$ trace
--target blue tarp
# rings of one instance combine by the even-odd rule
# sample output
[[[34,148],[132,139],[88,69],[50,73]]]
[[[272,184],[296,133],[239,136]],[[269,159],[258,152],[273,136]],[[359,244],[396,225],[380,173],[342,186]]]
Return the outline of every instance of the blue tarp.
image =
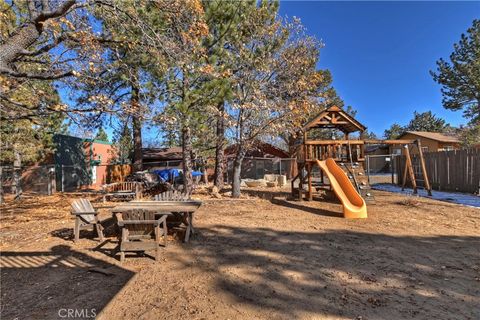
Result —
[[[170,181],[180,176],[180,171],[177,169],[163,169],[161,170],[154,170],[153,172],[159,176],[163,181]],[[201,176],[202,174],[201,172],[197,171],[193,171],[192,174],[193,177]]]
[[[180,176],[180,173],[178,169],[164,169],[162,170],[154,170],[153,172],[159,176],[163,181],[168,181],[172,180],[172,179]]]

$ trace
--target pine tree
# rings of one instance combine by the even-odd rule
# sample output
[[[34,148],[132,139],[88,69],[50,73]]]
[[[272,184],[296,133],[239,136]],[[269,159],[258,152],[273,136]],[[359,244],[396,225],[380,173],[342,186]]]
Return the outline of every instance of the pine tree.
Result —
[[[418,131],[437,132],[441,132],[445,131],[448,126],[449,126],[443,118],[437,117],[430,111],[420,113],[415,110],[413,118],[405,128],[405,131]]]
[[[462,34],[459,42],[454,45],[454,51],[450,56],[450,63],[443,59],[437,60],[437,68],[436,72],[430,72],[434,80],[442,86],[443,105],[446,109],[455,110],[463,110],[465,118],[470,119],[470,123],[480,123],[480,24],[480,20],[474,20],[472,26],[467,31],[467,35]]]
[[[213,118],[212,124],[215,129],[214,136],[215,134],[215,171],[214,184],[218,189],[222,189],[224,182],[224,151],[226,144],[225,132],[226,128],[227,115],[226,108],[232,97],[232,86],[229,75],[236,69],[236,64],[235,55],[227,48],[240,39],[242,28],[239,28],[248,12],[256,8],[254,1],[243,1],[235,2],[229,1],[216,0],[212,1],[202,1],[205,13],[205,19],[208,25],[209,33],[203,43],[209,64],[217,77],[210,77],[210,85],[218,88],[216,96],[211,99]]]
[[[132,133],[127,121],[121,126],[120,130],[116,130],[114,133],[113,145],[115,149],[115,156],[114,161],[121,164],[127,164],[132,163],[133,149],[133,144]]]
[[[105,141],[105,142],[109,142],[109,139],[107,134],[105,130],[104,130],[102,126],[98,131],[95,137],[96,140]]]
[[[402,126],[396,123],[395,123],[391,125],[390,128],[385,130],[384,133],[384,138],[387,139],[397,139],[401,134],[405,132],[405,128]]]

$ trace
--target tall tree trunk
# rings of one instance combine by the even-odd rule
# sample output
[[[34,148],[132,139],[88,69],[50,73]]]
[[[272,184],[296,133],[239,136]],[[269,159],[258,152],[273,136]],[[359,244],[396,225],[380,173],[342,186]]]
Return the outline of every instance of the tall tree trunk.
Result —
[[[183,165],[184,185],[184,189],[187,194],[191,194],[193,188],[192,165],[192,160],[191,156],[192,154],[192,150],[191,131],[188,125],[182,129],[182,151]]]
[[[216,140],[216,146],[215,169],[215,176],[214,185],[220,190],[224,187],[224,158],[225,136],[225,118],[224,120],[225,107],[224,102],[220,102],[222,103],[218,107],[219,114],[217,117]]]
[[[20,198],[22,193],[21,180],[21,156],[17,149],[17,148],[14,147],[13,177],[13,181],[14,187],[12,191],[14,191],[15,195],[15,200],[19,199]]]
[[[245,152],[244,147],[242,143],[238,143],[238,148],[233,165],[232,190],[232,198],[239,198],[241,193],[240,187],[241,183],[241,171],[243,160],[245,156]]]
[[[4,200],[4,196],[3,183],[3,168],[0,164],[0,204],[3,204]]]
[[[134,113],[132,118],[133,126],[134,157],[133,160],[133,168],[134,172],[141,171],[143,170],[143,165],[142,142],[142,134],[141,130],[142,128],[142,124],[140,112],[139,89],[138,84],[135,79],[133,82],[132,89],[131,106]]]
[[[288,141],[289,157],[292,158],[297,158],[296,152],[298,147],[295,146],[296,141],[298,137],[296,137],[298,136],[293,134],[289,136]],[[298,174],[297,165],[296,161],[291,160],[290,163],[289,174],[287,174],[287,179],[292,179]]]

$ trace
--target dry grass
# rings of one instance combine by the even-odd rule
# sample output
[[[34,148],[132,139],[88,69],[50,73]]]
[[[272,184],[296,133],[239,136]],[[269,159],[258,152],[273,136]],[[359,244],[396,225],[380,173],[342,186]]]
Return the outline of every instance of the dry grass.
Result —
[[[374,191],[377,204],[368,207],[369,219],[347,220],[341,217],[341,206],[335,201],[327,200],[307,202],[287,201],[287,189],[261,188],[245,190],[242,200],[230,201],[223,194],[221,199],[211,198],[207,191],[197,197],[206,200],[196,215],[195,222],[197,233],[188,245],[171,238],[161,261],[156,262],[147,256],[129,257],[122,266],[112,254],[117,241],[113,235],[108,243],[100,245],[90,232],[84,232],[79,243],[72,243],[73,220],[69,213],[69,204],[75,196],[69,194],[29,198],[19,203],[8,202],[2,209],[0,236],[2,252],[2,301],[1,318],[56,319],[60,308],[94,308],[101,319],[334,319],[480,319],[480,236],[480,210],[432,200]],[[104,208],[101,215],[106,223],[111,214]],[[91,270],[104,270],[100,274]]]

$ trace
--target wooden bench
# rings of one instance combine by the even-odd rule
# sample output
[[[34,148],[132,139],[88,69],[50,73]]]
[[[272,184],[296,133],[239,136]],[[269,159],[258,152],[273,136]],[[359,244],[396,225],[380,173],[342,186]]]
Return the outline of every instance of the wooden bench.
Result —
[[[81,198],[73,201],[71,207],[71,214],[75,215],[74,238],[75,243],[79,240],[80,230],[90,228],[91,225],[96,230],[101,242],[104,241],[103,228],[100,223],[98,217],[98,212],[94,208],[89,200]]]
[[[133,209],[123,212],[117,212],[116,215],[118,226],[122,229],[118,240],[120,241],[118,249],[120,253],[120,262],[125,261],[125,252],[142,252],[155,249],[156,251],[155,258],[157,261],[160,257],[160,240],[163,235],[163,245],[166,246],[167,242],[167,226],[166,221],[167,215],[162,215],[156,219],[155,216],[155,212],[142,209]]]
[[[111,197],[119,199],[123,199],[127,198],[138,199],[142,196],[142,190],[143,190],[141,182],[129,181],[126,182],[118,182],[105,185],[102,186],[103,198],[103,202],[107,201],[107,197]]]

